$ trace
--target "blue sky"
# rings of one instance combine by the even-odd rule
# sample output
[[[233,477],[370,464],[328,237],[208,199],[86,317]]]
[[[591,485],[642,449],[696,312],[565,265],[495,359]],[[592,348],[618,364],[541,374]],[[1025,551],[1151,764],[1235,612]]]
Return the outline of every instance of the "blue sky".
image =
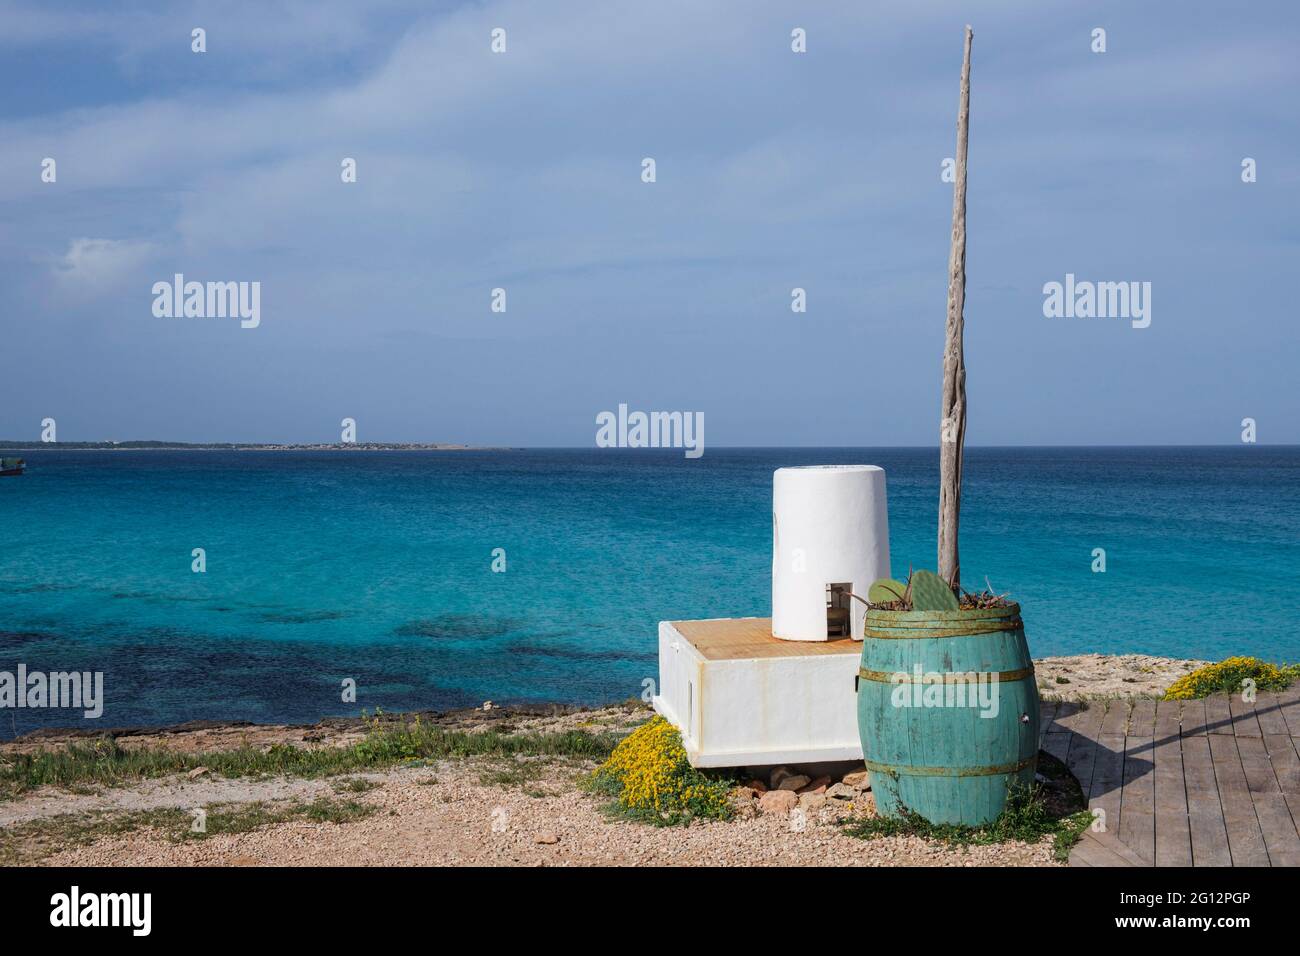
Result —
[[[337,441],[340,418],[356,418],[359,439],[591,446],[597,412],[618,408],[704,412],[709,445],[925,445],[936,441],[952,187],[939,179],[943,158],[953,155],[962,26],[974,25],[966,329],[970,444],[1233,443],[1252,416],[1262,442],[1300,442],[1300,319],[1293,293],[1298,257],[1300,14],[1293,3],[993,3],[857,4],[626,2],[308,3],[102,3],[0,2],[0,438],[37,438],[43,417],[57,419],[60,440]],[[261,282],[262,323],[153,317],[151,286],[177,272],[196,280]],[[1150,281],[1153,322],[1044,318],[1042,285],[1070,274],[1098,281]],[[341,158],[357,159],[358,182],[340,183]],[[791,288],[807,289],[808,312],[790,311]],[[507,313],[489,311],[492,288],[507,289]],[[792,28],[807,30],[807,54],[790,52]],[[490,52],[492,28],[507,29],[507,53]],[[57,183],[40,182],[42,158],[57,160]],[[1257,160],[1258,182],[1241,183],[1242,158]],[[657,183],[640,181],[642,157],[656,159]],[[207,30],[207,53],[190,52],[194,26]],[[1091,52],[1092,28],[1106,29],[1107,52]]]

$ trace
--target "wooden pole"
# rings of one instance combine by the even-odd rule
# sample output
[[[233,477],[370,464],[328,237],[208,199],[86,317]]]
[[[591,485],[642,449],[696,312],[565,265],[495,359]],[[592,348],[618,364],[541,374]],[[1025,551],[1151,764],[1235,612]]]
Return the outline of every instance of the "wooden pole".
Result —
[[[944,352],[941,418],[940,493],[938,532],[938,574],[956,589],[960,587],[960,566],[958,542],[963,455],[966,420],[965,375],[963,343],[966,242],[966,210],[970,67],[972,31],[969,25],[965,29],[964,49],[957,128],[957,147],[954,189],[945,347]]]

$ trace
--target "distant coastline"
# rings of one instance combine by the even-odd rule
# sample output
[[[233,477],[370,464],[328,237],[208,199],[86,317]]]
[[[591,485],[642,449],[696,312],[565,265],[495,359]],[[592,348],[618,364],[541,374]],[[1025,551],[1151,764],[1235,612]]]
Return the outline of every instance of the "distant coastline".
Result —
[[[26,451],[65,450],[107,450],[111,451],[160,450],[287,451],[493,451],[512,450],[504,446],[479,446],[449,443],[401,443],[379,442],[331,443],[193,443],[164,441],[38,442],[5,441],[0,441],[0,450]]]

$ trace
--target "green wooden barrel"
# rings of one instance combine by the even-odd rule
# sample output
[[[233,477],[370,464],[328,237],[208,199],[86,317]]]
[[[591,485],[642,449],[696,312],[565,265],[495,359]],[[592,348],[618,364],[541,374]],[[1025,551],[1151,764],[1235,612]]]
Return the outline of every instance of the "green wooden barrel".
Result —
[[[1039,732],[1039,698],[1018,604],[1009,607],[952,611],[868,611],[857,687],[858,727],[877,811],[892,817],[907,808],[935,823],[986,824],[1003,811],[1011,784],[1031,785],[1036,767]]]

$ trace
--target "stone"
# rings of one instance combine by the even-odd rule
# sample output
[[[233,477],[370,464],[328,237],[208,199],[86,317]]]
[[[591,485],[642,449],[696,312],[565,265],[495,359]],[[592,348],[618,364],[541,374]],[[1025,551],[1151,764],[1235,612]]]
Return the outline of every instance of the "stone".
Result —
[[[535,839],[535,843],[542,845],[553,845],[559,843],[559,837],[553,833],[548,832],[538,833]]]
[[[794,775],[793,771],[789,767],[781,766],[773,769],[770,774],[769,781],[770,789],[779,789],[783,780]]]
[[[816,792],[806,792],[799,796],[799,807],[804,810],[810,812],[815,812],[825,807],[827,803],[827,799],[824,794]]]
[[[758,808],[752,796],[743,796],[738,791],[743,791],[752,794],[752,790],[748,788],[739,788],[731,793],[728,802],[733,814],[736,818],[744,820],[751,819],[757,815]]]
[[[761,794],[767,792],[769,788],[767,784],[760,780],[756,779],[749,781],[748,786],[751,789],[757,794]]]
[[[802,775],[796,775],[783,778],[779,783],[778,790],[789,791],[798,791],[810,783],[809,777]]]
[[[199,766],[188,772],[188,778],[194,780],[204,775],[209,773],[209,769],[203,766]]]
[[[767,792],[759,799],[759,810],[765,814],[786,814],[798,806],[799,798],[792,790],[780,789]]]
[[[869,773],[865,769],[863,770],[849,773],[844,775],[842,782],[846,785],[858,791],[870,790]]]
[[[483,712],[490,711],[495,707],[491,700],[483,702],[482,707]]]
[[[798,791],[801,794],[812,792],[824,793],[831,782],[830,776],[820,776],[811,781]]]
[[[731,799],[738,802],[743,800],[746,801],[751,801],[756,798],[756,793],[751,787],[743,786],[737,786],[732,790],[730,795]]]
[[[831,799],[847,800],[852,801],[858,796],[858,792],[851,787],[843,783],[836,783],[828,788],[825,795]]]

